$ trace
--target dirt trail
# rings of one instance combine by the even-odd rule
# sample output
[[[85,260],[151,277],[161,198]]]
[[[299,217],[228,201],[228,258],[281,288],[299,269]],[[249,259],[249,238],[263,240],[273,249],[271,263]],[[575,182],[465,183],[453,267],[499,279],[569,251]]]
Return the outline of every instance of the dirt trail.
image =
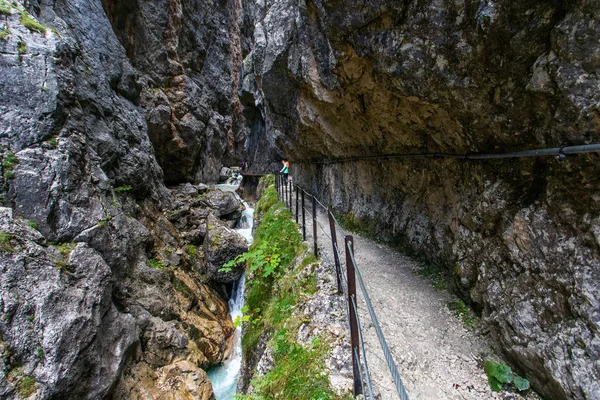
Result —
[[[416,261],[386,246],[353,233],[355,258],[358,265],[381,327],[395,360],[410,399],[438,400],[443,399],[509,399],[524,398],[514,394],[491,392],[486,376],[481,366],[481,354],[492,352],[487,339],[475,331],[466,329],[463,324],[448,307],[448,303],[457,300],[455,296],[444,290],[435,289],[427,279],[419,275],[420,266]],[[359,303],[359,314],[365,340],[368,365],[377,399],[399,399],[362,295],[358,293]],[[333,258],[327,215],[318,205],[318,221],[317,236],[322,260],[333,267]],[[308,197],[306,201],[307,242],[313,246],[312,208]],[[344,264],[343,233],[338,231],[338,245],[342,251],[341,259]],[[527,398],[539,398],[533,394]],[[292,207],[295,213],[295,200]]]

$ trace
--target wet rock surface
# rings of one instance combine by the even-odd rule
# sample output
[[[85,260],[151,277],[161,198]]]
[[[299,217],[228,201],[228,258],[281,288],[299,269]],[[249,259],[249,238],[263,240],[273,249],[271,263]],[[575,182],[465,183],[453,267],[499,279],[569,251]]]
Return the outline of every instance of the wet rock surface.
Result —
[[[280,2],[249,6],[254,17],[252,50],[244,59],[242,92],[248,112],[261,111],[253,120],[268,127],[267,141],[249,134],[249,148],[261,149],[257,158],[281,151],[292,160],[291,172],[296,181],[330,205],[349,225],[447,268],[463,298],[481,314],[508,360],[531,380],[535,390],[552,399],[599,397],[597,306],[600,259],[595,216],[599,212],[597,155],[573,156],[561,164],[552,158],[492,161],[435,160],[382,160],[311,165],[310,160],[421,152],[497,152],[599,142],[598,92],[590,88],[598,86],[598,3],[594,1],[572,2],[492,2],[467,3],[411,2]]]

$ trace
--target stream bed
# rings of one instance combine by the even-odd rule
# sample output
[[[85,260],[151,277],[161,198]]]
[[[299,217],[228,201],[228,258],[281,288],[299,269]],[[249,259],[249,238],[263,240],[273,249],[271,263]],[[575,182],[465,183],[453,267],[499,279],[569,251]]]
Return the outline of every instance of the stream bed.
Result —
[[[217,400],[233,400],[236,394],[238,377],[241,369],[242,359],[242,351],[241,346],[242,332],[240,326],[235,329],[233,341],[234,341],[232,355],[219,366],[213,368],[208,371],[208,375],[212,383],[215,396]],[[231,317],[233,321],[242,318],[242,309],[244,301],[245,273],[238,282],[234,283],[231,297],[228,303]],[[251,244],[253,239],[252,234],[254,209],[247,203],[240,198],[245,207],[245,209],[235,229],[238,232]],[[217,188],[224,191],[231,191],[235,193],[238,185],[217,185]]]

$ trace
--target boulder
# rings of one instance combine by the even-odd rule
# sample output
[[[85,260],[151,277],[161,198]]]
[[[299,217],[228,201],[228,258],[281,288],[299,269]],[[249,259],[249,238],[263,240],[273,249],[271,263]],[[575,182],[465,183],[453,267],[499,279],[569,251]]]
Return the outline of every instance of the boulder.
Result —
[[[197,195],[199,191],[195,186],[188,182],[182,187],[181,192],[188,195]]]
[[[233,192],[226,192],[215,190],[216,191],[211,191],[205,194],[203,201],[207,206],[217,211],[218,217],[224,217],[234,213],[241,213],[244,207],[241,201],[237,198]]]
[[[232,175],[232,171],[230,168],[226,167],[222,167],[220,171],[219,180],[219,182],[224,182],[228,180]]]
[[[207,274],[211,280],[219,282],[232,282],[238,280],[243,272],[243,267],[237,267],[228,272],[218,271],[225,263],[248,250],[248,245],[246,239],[237,232],[229,227],[220,220],[210,214],[207,220],[207,235],[204,244],[205,259],[206,263],[202,272]]]

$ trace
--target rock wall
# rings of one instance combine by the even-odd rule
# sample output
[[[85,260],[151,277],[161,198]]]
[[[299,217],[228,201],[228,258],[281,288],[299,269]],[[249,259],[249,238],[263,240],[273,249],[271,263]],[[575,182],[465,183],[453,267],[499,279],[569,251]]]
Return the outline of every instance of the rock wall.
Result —
[[[562,162],[549,158],[491,161],[439,160],[386,160],[317,164],[311,162],[338,158],[420,152],[496,152],[600,142],[599,5],[594,1],[511,2],[507,1],[386,1],[352,2],[305,0],[257,3],[253,49],[244,62],[244,94],[262,105],[267,135],[262,141],[264,148],[276,148],[292,160],[292,176],[327,202],[348,222],[382,239],[448,267],[461,294],[479,311],[499,347],[540,393],[551,399],[582,399],[600,397],[599,331],[598,306],[600,299],[599,187],[597,155],[573,156]]]
[[[235,165],[244,142],[244,132],[240,126],[243,121],[236,92],[241,58],[239,7],[238,0],[212,1],[208,2],[177,0],[168,2],[154,1],[137,1],[103,0],[102,4],[117,36],[133,66],[140,75],[137,82],[141,90],[139,100],[148,128],[148,134],[156,152],[157,159],[164,172],[166,183],[218,180],[218,172],[222,165]]]
[[[218,242],[226,239],[239,245],[227,254],[237,254],[247,249],[229,228],[242,204],[210,193],[202,194],[192,185],[171,192],[162,181],[211,179],[239,146],[232,131],[232,77],[227,4],[216,4],[204,14],[197,13],[198,2],[144,3],[139,11],[114,3],[88,0],[48,2],[38,1],[8,3],[2,0],[0,4],[0,115],[0,152],[2,171],[0,229],[0,398],[25,398],[35,393],[36,398],[169,398],[173,395],[212,399],[212,389],[203,368],[219,363],[229,354],[233,324],[227,312],[225,277],[214,277],[221,255]],[[156,131],[154,124],[168,124],[167,131]],[[135,26],[129,17],[149,19]],[[156,29],[146,30],[146,23],[156,23]],[[129,37],[140,46],[127,47]],[[219,229],[220,235],[209,235],[212,227]],[[164,110],[173,116],[161,121]],[[205,255],[204,245],[212,250]]]

